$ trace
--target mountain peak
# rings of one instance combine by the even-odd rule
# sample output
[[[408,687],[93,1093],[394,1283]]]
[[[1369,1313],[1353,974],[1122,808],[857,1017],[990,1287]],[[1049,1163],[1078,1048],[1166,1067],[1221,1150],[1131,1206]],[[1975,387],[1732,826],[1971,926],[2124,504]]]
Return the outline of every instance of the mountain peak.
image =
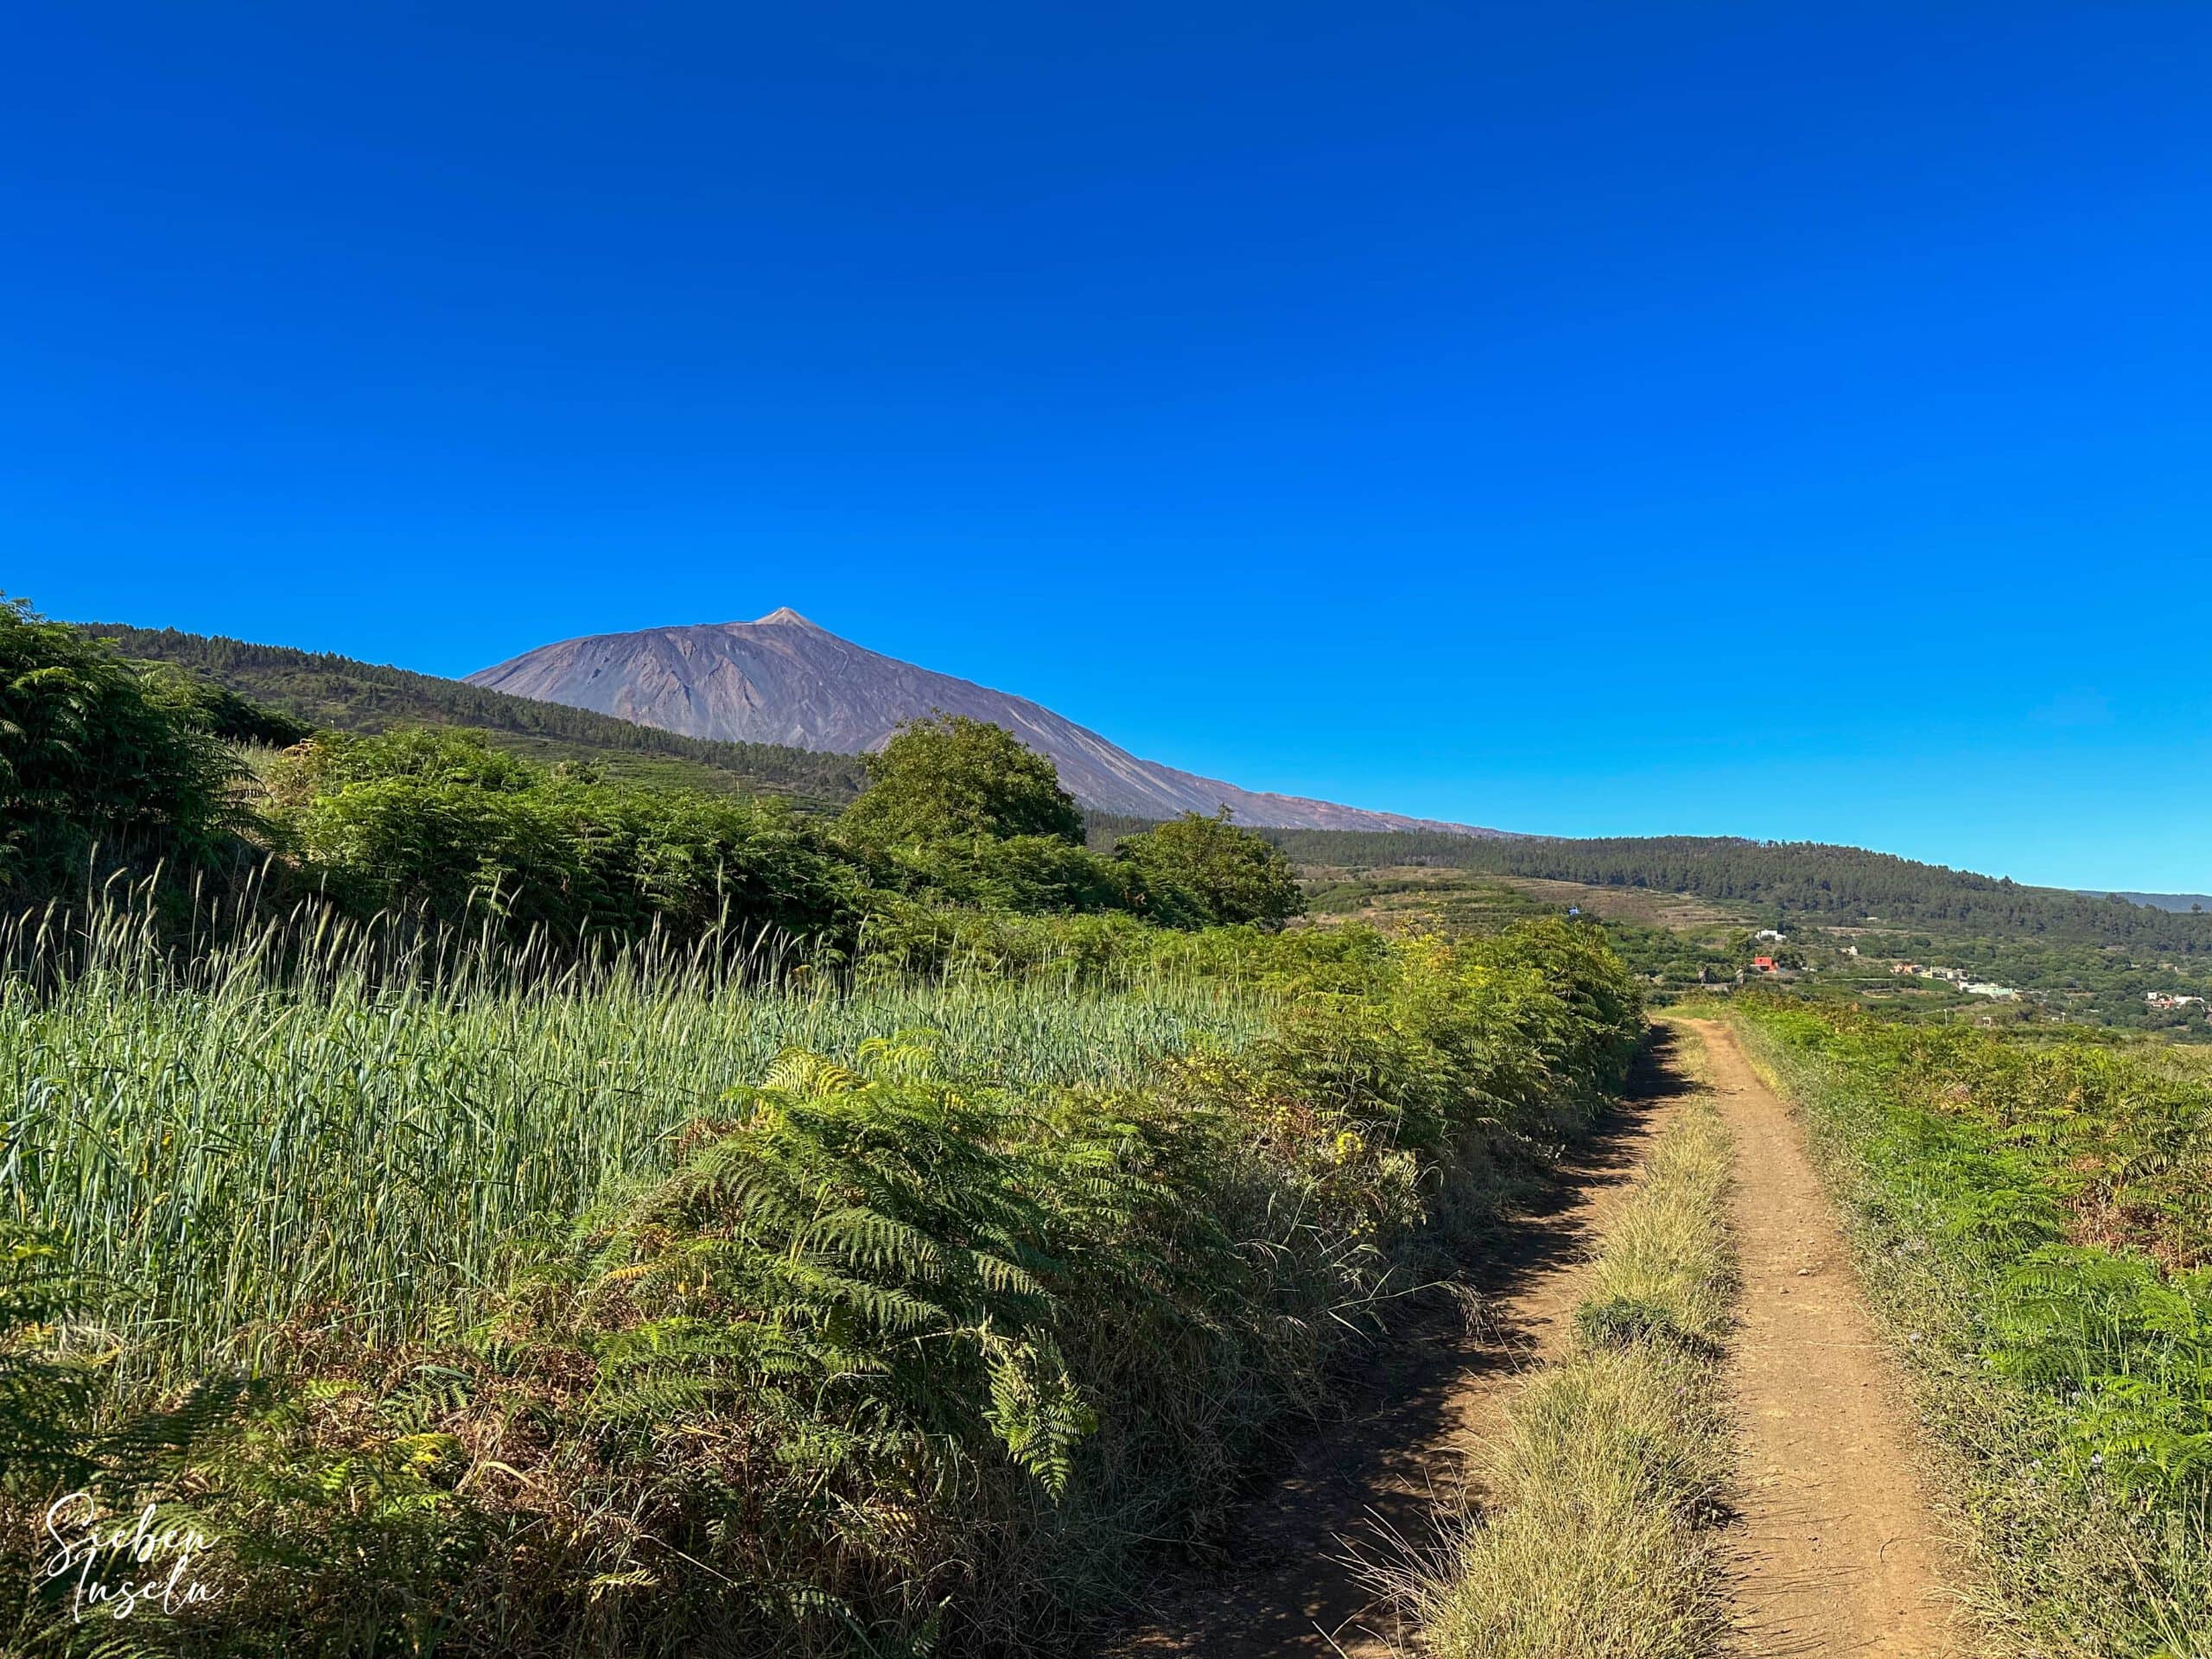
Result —
[[[740,622],[592,636],[546,645],[469,677],[469,683],[524,697],[603,713],[693,737],[850,753],[879,750],[906,721],[938,712],[996,722],[1055,763],[1064,786],[1084,806],[1150,819],[1230,807],[1243,825],[1496,833],[1248,790],[1145,760],[1034,702],[887,657],[841,639],[785,606],[749,624]]]

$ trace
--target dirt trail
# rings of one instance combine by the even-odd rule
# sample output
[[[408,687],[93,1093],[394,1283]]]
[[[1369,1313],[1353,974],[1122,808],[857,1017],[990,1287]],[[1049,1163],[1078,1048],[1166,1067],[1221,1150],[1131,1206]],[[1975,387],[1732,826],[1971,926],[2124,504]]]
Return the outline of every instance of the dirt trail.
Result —
[[[1750,1652],[1766,1659],[1802,1655],[1934,1659],[1963,1646],[1963,1629],[1951,1626],[1956,1603],[1942,1590],[1942,1552],[1915,1477],[1910,1410],[1861,1300],[1846,1243],[1790,1113],[1758,1078],[1726,1027],[1692,1020],[1707,1051],[1710,1080],[1738,1143],[1737,1224],[1745,1281],[1742,1328],[1735,1345],[1732,1378],[1745,1440],[1737,1611]]]
[[[1560,1173],[1548,1204],[1517,1217],[1475,1275],[1484,1312],[1476,1332],[1456,1310],[1431,1308],[1375,1350],[1343,1418],[1319,1427],[1280,1476],[1256,1497],[1217,1560],[1170,1576],[1146,1599],[1151,1615],[1097,1650],[1112,1659],[1298,1659],[1306,1655],[1384,1659],[1404,1636],[1387,1601],[1370,1589],[1354,1560],[1394,1562],[1432,1540],[1435,1516],[1455,1510],[1466,1479],[1467,1453],[1493,1429],[1527,1367],[1559,1351],[1567,1335],[1584,1262],[1611,1209],[1688,1085],[1669,1056],[1671,1035],[1662,1031],[1632,1079],[1630,1101],[1611,1123]]]

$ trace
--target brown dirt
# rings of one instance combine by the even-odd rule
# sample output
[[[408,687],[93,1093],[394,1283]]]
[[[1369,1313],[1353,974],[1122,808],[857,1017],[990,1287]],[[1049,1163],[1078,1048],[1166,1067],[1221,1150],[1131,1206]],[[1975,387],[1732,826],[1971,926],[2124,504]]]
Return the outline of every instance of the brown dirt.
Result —
[[[1430,1306],[1374,1350],[1343,1419],[1319,1425],[1288,1459],[1289,1467],[1258,1493],[1217,1557],[1169,1574],[1145,1599],[1147,1612],[1097,1649],[1110,1659],[1293,1659],[1305,1656],[1385,1659],[1408,1635],[1362,1562],[1396,1563],[1433,1544],[1439,1518],[1459,1512],[1468,1478],[1468,1453],[1495,1428],[1525,1369],[1562,1348],[1589,1249],[1687,1084],[1668,1055],[1672,1037],[1662,1030],[1637,1073],[1625,1109],[1560,1172],[1548,1203],[1518,1217],[1471,1275],[1482,1297],[1482,1317],[1471,1324],[1455,1308]]]
[[[1910,1417],[1893,1363],[1878,1342],[1860,1297],[1846,1243],[1789,1112],[1758,1077],[1726,1027],[1685,1020],[1705,1041],[1712,1085],[1738,1145],[1736,1220],[1745,1283],[1742,1328],[1733,1351],[1732,1381],[1745,1439],[1738,1597],[1738,1618],[1751,1652],[1767,1659],[1801,1655],[1929,1658],[1956,1654],[1966,1643],[1955,1599],[1942,1589],[1947,1561],[1916,1477]]]

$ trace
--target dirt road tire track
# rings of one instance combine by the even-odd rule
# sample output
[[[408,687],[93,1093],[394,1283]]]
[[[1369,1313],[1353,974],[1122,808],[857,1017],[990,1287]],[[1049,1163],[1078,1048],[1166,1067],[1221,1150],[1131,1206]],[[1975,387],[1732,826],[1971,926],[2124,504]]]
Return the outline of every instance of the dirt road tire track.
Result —
[[[1807,1153],[1801,1123],[1758,1078],[1726,1025],[1682,1021],[1705,1052],[1701,1069],[1738,1145],[1734,1218],[1743,1274],[1742,1319],[1728,1371],[1745,1440],[1733,1565],[1741,1654],[1747,1659],[1961,1659],[1967,1641],[1944,1582],[1948,1563],[1916,1478],[1914,1433],[1900,1378],[1866,1312],[1840,1227]],[[1625,1109],[1559,1179],[1552,1205],[1517,1221],[1482,1274],[1489,1320],[1479,1334],[1438,1316],[1414,1321],[1376,1352],[1344,1418],[1317,1428],[1281,1476],[1256,1497],[1219,1560],[1166,1575],[1147,1599],[1150,1614],[1094,1649],[1105,1659],[1382,1659],[1406,1651],[1409,1637],[1348,1557],[1384,1560],[1432,1536],[1436,1516],[1456,1510],[1466,1489],[1471,1452],[1495,1430],[1529,1369],[1563,1351],[1591,1250],[1681,1094],[1694,1062],[1663,1027]]]
[[[1901,1382],[1865,1307],[1844,1235],[1806,1150],[1802,1125],[1756,1075],[1728,1027],[1713,1021],[1686,1021],[1705,1044],[1712,1086],[1738,1146],[1735,1220],[1745,1287],[1731,1376],[1745,1439],[1737,1604],[1745,1651],[1759,1659],[1872,1656],[1883,1659],[1947,1659],[1964,1648],[1964,1630],[1953,1622],[1958,1603],[1943,1587],[1948,1562],[1916,1474],[1915,1433]]]

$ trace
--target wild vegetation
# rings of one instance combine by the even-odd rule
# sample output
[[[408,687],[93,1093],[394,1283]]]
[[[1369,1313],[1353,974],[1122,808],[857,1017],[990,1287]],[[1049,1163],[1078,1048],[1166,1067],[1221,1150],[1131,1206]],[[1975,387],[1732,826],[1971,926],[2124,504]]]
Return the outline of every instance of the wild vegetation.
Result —
[[[1426,1226],[1477,1205],[1592,1111],[1635,1040],[1634,995],[1586,931],[1554,923],[1463,948],[1389,946],[1369,935],[1201,935],[1173,950],[1206,981],[1095,999],[944,987],[822,1001],[694,995],[614,975],[512,1001],[493,985],[372,988],[343,962],[267,979],[269,955],[236,957],[196,989],[115,941],[90,979],[60,970],[15,989],[1,1046],[35,1109],[9,1166],[10,1212],[47,1217],[77,1300],[40,1315],[67,1354],[97,1351],[108,1407],[193,1405],[194,1431],[165,1464],[104,1466],[100,1421],[31,1427],[132,1494],[184,1505],[220,1545],[224,1606],[162,1627],[187,1651],[349,1651],[376,1631],[439,1630],[448,1652],[861,1651],[939,1637],[959,1650],[1040,1639],[1098,1603],[1135,1548],[1200,1522],[1273,1418],[1314,1400],[1334,1352],[1402,1275]]]
[[[214,726],[224,704],[171,676],[140,674],[77,631],[40,619],[22,604],[0,601],[0,897],[43,894],[79,878],[93,859],[213,862],[246,821],[232,792],[243,768]]]
[[[1018,1652],[1064,1644],[1164,1542],[1205,1533],[1254,1454],[1325,1396],[1339,1355],[1600,1108],[1639,1036],[1637,991],[1594,931],[1554,918],[1458,943],[1280,930],[1295,893],[1279,854],[1224,821],[1192,818],[1096,853],[1052,772],[995,727],[931,721],[894,739],[848,822],[823,825],[770,804],[655,791],[522,759],[465,731],[317,734],[251,765],[236,744],[289,735],[168,674],[137,669],[16,608],[0,734],[16,825],[0,950],[0,1068],[16,1107],[0,1145],[0,1578],[10,1588],[8,1650],[249,1655]],[[113,1621],[54,1560],[40,1518],[73,1488],[108,1513],[198,1529],[213,1599]],[[152,758],[118,787],[102,762],[117,742]],[[130,1573],[127,1550],[99,1556],[92,1583]]]
[[[1312,881],[1316,913],[1401,912],[1404,919],[1455,925],[1533,899],[1547,909],[1575,905],[1600,918],[1624,956],[1662,996],[1730,984],[1764,955],[1779,965],[1789,994],[1934,1020],[2073,1022],[2212,1041],[2212,917],[2016,884],[1844,848],[1712,840],[1573,841],[1266,830]],[[2020,993],[2012,999],[1978,998],[1942,981],[1892,975],[1899,961],[1943,967]]]
[[[1850,847],[1694,837],[1571,839],[1270,830],[1264,833],[1298,863],[1371,868],[1377,865],[1432,863],[1483,872],[1697,895],[1778,918],[1822,918],[1855,925],[1873,918],[1898,929],[1921,929],[1999,940],[2120,946],[2184,957],[2212,955],[2212,918],[1993,878]]]
[[[319,1330],[372,1343],[418,1338],[430,1313],[504,1287],[524,1249],[632,1178],[666,1173],[684,1124],[715,1116],[726,1090],[764,1075],[786,1049],[848,1056],[869,1036],[924,1032],[939,1065],[1005,1085],[1136,1084],[1164,1058],[1203,1043],[1234,1045],[1258,1027],[1258,1000],[1198,973],[1143,969],[1112,987],[1071,972],[1014,980],[969,974],[927,983],[879,976],[858,989],[709,950],[631,946],[581,963],[499,943],[315,922],[211,931],[218,942],[183,961],[162,947],[160,925],[121,901],[94,917],[75,943],[0,938],[18,970],[0,983],[0,1091],[16,1103],[0,1187],[9,1209],[57,1229],[101,1295],[79,1311],[123,1344],[115,1364],[165,1384],[223,1365],[259,1369],[299,1334],[302,1309],[315,1309]]]
[[[1083,820],[1046,762],[1000,728],[960,719],[917,722],[864,762],[870,788],[836,823],[799,814],[775,798],[736,799],[610,779],[588,763],[538,764],[499,747],[489,733],[447,726],[401,727],[371,735],[319,731],[249,768],[239,744],[300,737],[287,718],[170,669],[135,667],[81,631],[44,622],[18,603],[0,610],[0,783],[10,810],[0,851],[0,897],[19,903],[86,892],[116,871],[160,866],[173,888],[230,880],[274,854],[279,899],[310,893],[353,918],[384,912],[541,932],[580,950],[599,939],[736,938],[764,930],[848,958],[874,925],[889,957],[913,956],[970,914],[1123,912],[1178,927],[1283,920],[1297,908],[1296,883],[1278,853],[1230,824],[1194,819],[1131,837],[1110,857],[1085,849]]]
[[[1573,1351],[1535,1375],[1510,1405],[1504,1431],[1487,1449],[1480,1478],[1482,1510],[1433,1575],[1410,1586],[1424,1649],[1446,1659],[1700,1659],[1724,1650],[1730,1630],[1726,1586],[1717,1530],[1736,1471],[1718,1361],[1732,1325],[1736,1268],[1727,1219],[1732,1142],[1708,1097],[1700,1097],[1656,1143],[1638,1186],[1610,1224],[1577,1313]]]
[[[2024,1654],[2195,1656],[2212,1620],[2212,1218],[2203,1174],[2212,1165],[2212,1093],[2200,1068],[2178,1065],[2163,1051],[2012,1032],[1894,1025],[1853,1013],[1765,1001],[1742,1005],[1746,1033],[1764,1063],[1806,1108],[1817,1145],[1856,1224],[1861,1269],[1910,1368],[1927,1420],[1947,1448],[1978,1538],[1991,1622]]]

